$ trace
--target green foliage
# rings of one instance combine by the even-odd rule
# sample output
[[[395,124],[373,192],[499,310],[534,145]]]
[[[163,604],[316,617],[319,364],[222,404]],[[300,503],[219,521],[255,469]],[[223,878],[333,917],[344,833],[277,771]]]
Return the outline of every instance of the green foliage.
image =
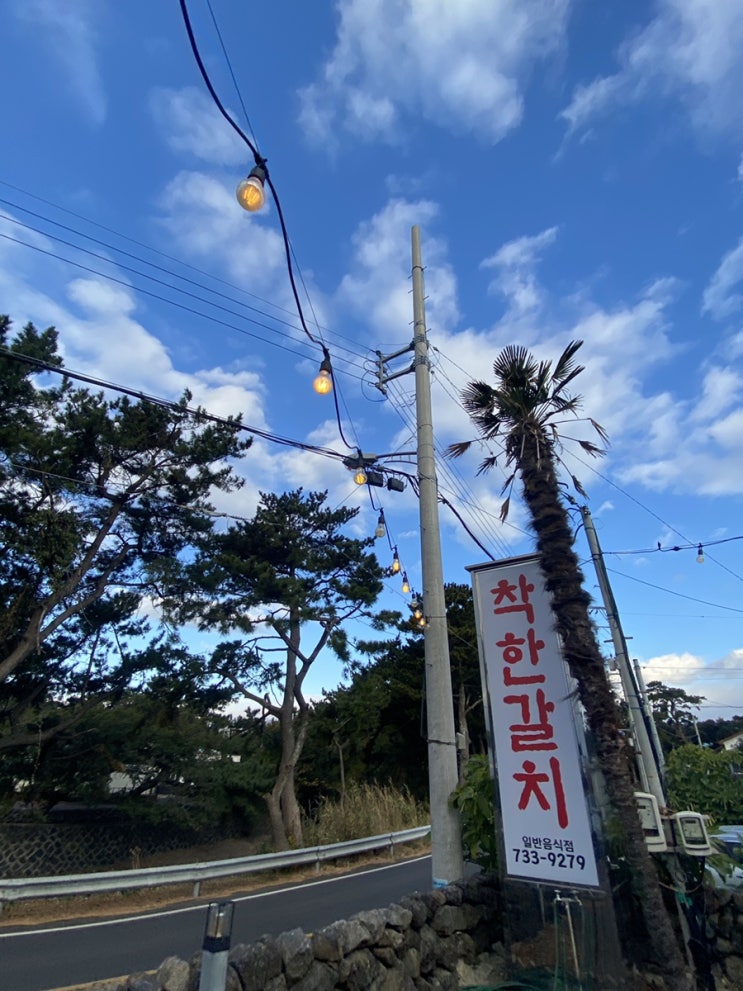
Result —
[[[310,705],[302,690],[306,675],[323,650],[330,650],[345,663],[350,659],[345,623],[353,618],[368,617],[382,587],[382,570],[371,548],[374,539],[354,539],[342,532],[358,513],[355,509],[328,507],[326,492],[305,492],[301,489],[281,494],[262,493],[254,519],[234,525],[222,534],[210,535],[195,559],[170,578],[166,609],[178,621],[194,621],[202,629],[241,633],[241,638],[221,642],[210,659],[210,672],[223,683],[228,684],[280,726],[281,751],[276,760],[274,785],[265,793],[277,848],[284,849],[290,841],[301,844],[301,817],[295,790],[295,780],[309,724]]]
[[[320,801],[305,826],[305,836],[308,843],[321,845],[410,828],[430,822],[427,804],[418,801],[405,789],[398,789],[391,786],[354,784],[350,785],[346,794],[342,799],[326,797]]]
[[[656,724],[664,753],[668,753],[675,747],[696,741],[695,725],[695,712],[706,697],[690,694],[682,689],[664,685],[658,681],[651,681],[646,685],[647,694]]]
[[[244,452],[251,442],[239,440],[235,424],[213,425],[189,408],[186,394],[176,409],[124,398],[109,399],[79,387],[55,373],[49,383],[34,360],[54,369],[61,365],[54,328],[39,333],[30,323],[12,341],[10,320],[0,317],[0,684],[0,749],[42,746],[99,700],[120,697],[143,668],[125,646],[147,633],[147,624],[137,610],[146,598],[157,594],[158,582],[181,566],[180,557],[212,527],[209,498],[214,489],[230,490],[240,485],[225,461]]]
[[[405,788],[422,800],[428,793],[425,694],[424,643],[419,630],[398,613],[385,616],[386,628],[398,629],[391,639],[356,643],[360,656],[348,666],[349,682],[327,695],[314,709],[307,742],[308,768],[301,779],[303,800],[314,801],[331,786],[339,793],[342,787],[341,775],[359,783],[390,783],[397,788]],[[462,719],[466,722],[474,749],[485,749],[485,732],[471,588],[450,583],[445,587],[453,688],[457,704],[458,729],[463,732]]]
[[[494,801],[495,796],[493,780],[490,773],[489,761],[486,755],[475,755],[468,760],[465,770],[463,783],[456,789],[452,797],[452,804],[460,813],[462,824],[462,837],[467,859],[487,870],[495,870],[498,862]]]
[[[669,754],[666,767],[669,796],[673,808],[677,810],[694,810],[710,816],[718,823],[743,821],[743,754],[736,751],[714,751],[691,744],[685,744],[675,749]]]

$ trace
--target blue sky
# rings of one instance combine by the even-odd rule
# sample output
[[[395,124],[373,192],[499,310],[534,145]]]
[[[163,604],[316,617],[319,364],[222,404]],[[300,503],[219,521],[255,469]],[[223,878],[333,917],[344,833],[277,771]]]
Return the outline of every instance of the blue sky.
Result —
[[[456,398],[467,380],[491,377],[492,360],[507,343],[524,343],[540,357],[556,357],[570,339],[583,339],[585,412],[607,428],[612,446],[601,463],[569,462],[588,492],[603,548],[607,562],[631,650],[651,677],[708,696],[699,718],[743,710],[743,519],[743,0],[663,0],[606,4],[559,0],[346,0],[256,5],[223,0],[190,0],[189,9],[204,61],[220,97],[243,129],[252,128],[280,198],[304,285],[304,306],[312,331],[331,349],[345,437],[364,451],[394,452],[414,447],[411,375],[395,381],[386,400],[374,389],[370,360],[411,342],[410,227],[421,226],[433,371],[434,422],[439,449],[473,434]],[[199,76],[176,2],[111,4],[100,0],[9,0],[0,7],[0,36],[4,39],[3,148],[0,164],[0,306],[16,323],[57,324],[68,367],[174,399],[186,388],[214,414],[242,413],[247,425],[345,453],[331,402],[310,389],[321,355],[298,327],[274,205],[250,216],[237,206],[233,188],[253,165],[251,154],[218,115]],[[221,511],[250,516],[260,490],[329,488],[331,502],[361,506],[359,533],[373,532],[377,514],[340,462],[258,440],[240,465],[245,488],[219,502]],[[498,522],[502,474],[476,477],[473,459],[440,466],[440,489],[495,557],[531,551],[523,510],[514,505],[506,527]],[[421,586],[416,497],[376,490],[412,586]],[[465,567],[485,560],[456,517],[440,508],[446,581],[469,582]],[[312,688],[333,687],[340,670],[324,663]],[[387,600],[402,607],[398,580],[390,580]],[[705,564],[696,564],[696,544],[705,545]]]

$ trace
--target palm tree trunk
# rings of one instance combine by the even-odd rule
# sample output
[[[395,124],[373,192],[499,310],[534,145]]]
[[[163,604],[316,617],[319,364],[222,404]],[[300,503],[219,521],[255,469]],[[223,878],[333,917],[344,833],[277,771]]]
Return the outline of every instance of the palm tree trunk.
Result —
[[[619,732],[616,701],[609,682],[589,611],[590,598],[584,587],[584,578],[575,552],[569,519],[561,498],[550,441],[546,434],[538,435],[528,434],[516,458],[524,488],[524,497],[531,516],[546,587],[552,598],[553,609],[564,655],[577,686],[612,805],[626,842],[625,854],[631,870],[633,886],[642,908],[646,928],[649,959],[659,966],[675,991],[694,988],[694,983],[664,904],[656,870],[646,846],[634,796],[635,789],[623,740]]]

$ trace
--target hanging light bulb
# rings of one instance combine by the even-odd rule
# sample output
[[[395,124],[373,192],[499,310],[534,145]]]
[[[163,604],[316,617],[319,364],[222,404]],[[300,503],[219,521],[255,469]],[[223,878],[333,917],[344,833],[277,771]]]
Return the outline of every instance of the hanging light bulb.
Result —
[[[395,547],[393,553],[393,559],[392,563],[391,568],[392,573],[395,574],[399,573],[401,569],[401,565],[398,556],[397,547]]]
[[[367,479],[366,473],[363,467],[359,466],[356,470],[354,476],[354,482],[358,485],[362,485],[366,483]]]
[[[410,591],[410,587],[407,576],[406,572],[403,572],[402,589],[403,594],[408,594]]]
[[[413,617],[418,623],[423,618],[423,614],[420,603],[415,597],[410,604],[410,606],[413,612]]]
[[[702,544],[699,543],[697,556],[696,561],[699,564],[704,564],[705,560]]]
[[[267,176],[266,169],[261,165],[256,165],[251,171],[248,176],[239,183],[236,190],[236,196],[240,205],[248,212],[255,212],[261,209],[265,202],[265,191],[264,184]]]
[[[333,387],[332,374],[332,369],[329,357],[326,355],[321,362],[318,374],[313,381],[313,388],[319,395],[326,395],[331,392]]]
[[[375,532],[375,538],[382,538],[386,536],[386,532],[385,521],[383,511],[380,511],[377,526]]]

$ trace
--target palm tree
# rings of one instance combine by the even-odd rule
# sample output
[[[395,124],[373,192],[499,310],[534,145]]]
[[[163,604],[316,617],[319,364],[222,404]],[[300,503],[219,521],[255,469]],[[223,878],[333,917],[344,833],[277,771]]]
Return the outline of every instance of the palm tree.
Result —
[[[693,988],[693,982],[666,911],[655,868],[646,847],[634,796],[634,785],[619,729],[618,712],[589,612],[590,599],[573,545],[573,536],[558,477],[561,443],[558,428],[567,416],[578,417],[582,397],[569,395],[567,387],[583,369],[574,359],[583,341],[571,342],[553,367],[551,361],[538,362],[523,346],[506,346],[494,363],[495,387],[480,381],[471,382],[462,393],[462,402],[483,440],[503,442],[505,466],[513,470],[502,489],[509,492],[502,509],[502,519],[507,515],[511,488],[517,475],[521,478],[525,502],[530,514],[545,584],[552,598],[556,629],[562,641],[563,651],[582,703],[615,814],[625,837],[627,858],[642,908],[654,958],[663,966],[675,989]],[[578,440],[583,450],[596,457],[603,450],[591,441]],[[460,457],[474,441],[451,445],[448,454]],[[478,474],[493,467],[500,455],[489,456],[480,464]],[[603,443],[608,439],[599,423],[589,420]],[[584,494],[576,478],[572,479],[579,492]]]

